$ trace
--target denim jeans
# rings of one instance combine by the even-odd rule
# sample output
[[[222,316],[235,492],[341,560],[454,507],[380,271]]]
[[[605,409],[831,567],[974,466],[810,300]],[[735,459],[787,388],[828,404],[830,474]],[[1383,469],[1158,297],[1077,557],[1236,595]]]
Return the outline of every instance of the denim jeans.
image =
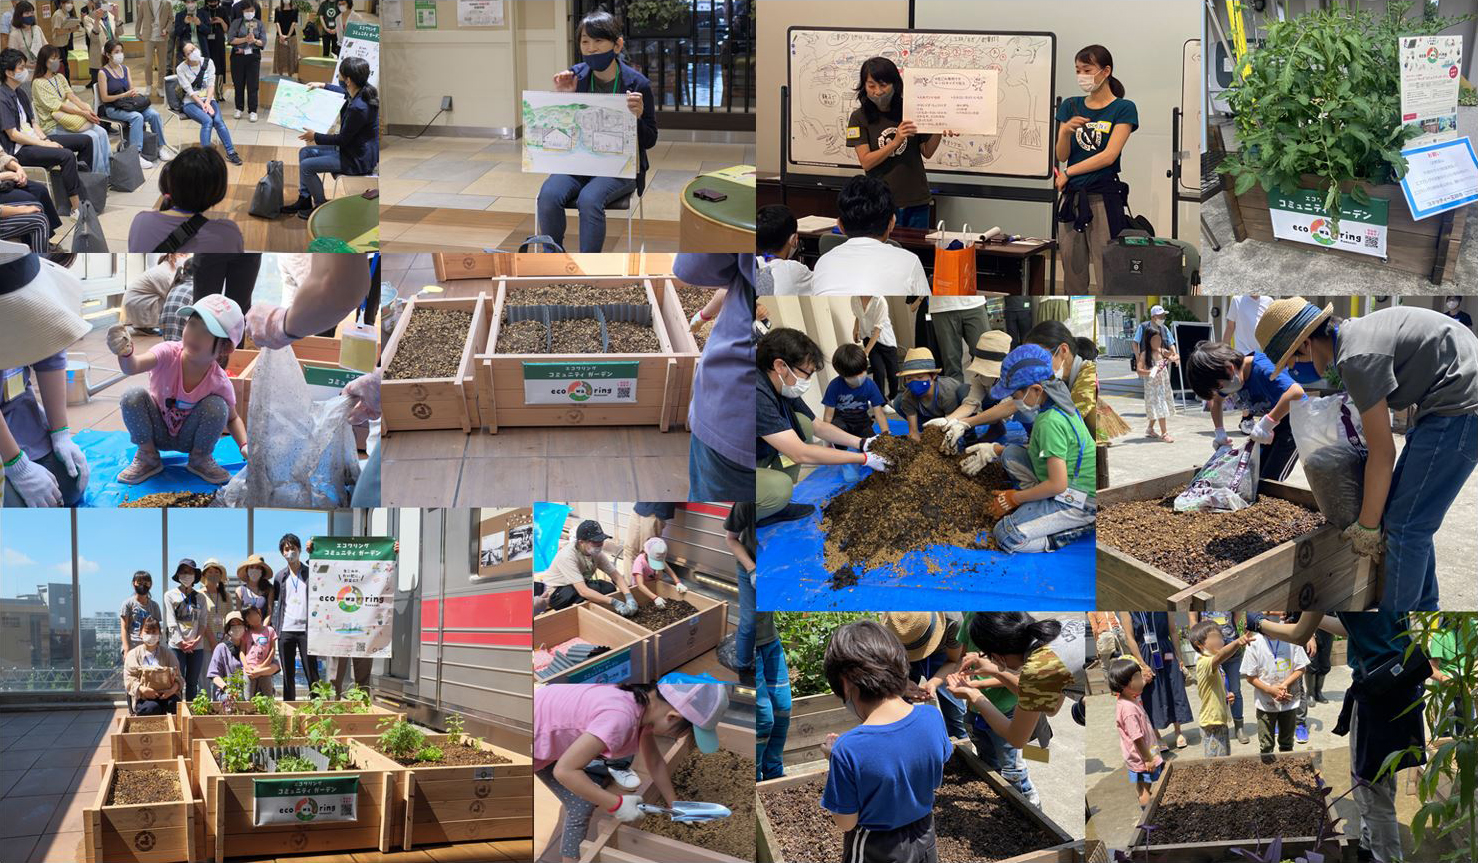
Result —
[[[315,206],[326,203],[326,197],[320,173],[342,173],[341,160],[336,146],[310,145],[301,148],[299,153],[300,197],[310,197]]]
[[[1034,790],[1027,769],[1021,758],[1020,750],[1011,746],[987,724],[983,717],[973,717],[969,729],[969,735],[976,748],[977,756],[992,770],[998,773],[1024,795],[1028,795]],[[1014,708],[1003,713],[1008,719],[1014,715]]]
[[[968,710],[963,700],[948,692],[946,687],[940,686],[936,692],[938,706],[943,716],[949,738],[955,739],[967,737]],[[910,663],[909,672],[910,679],[914,681],[931,678],[948,660],[943,651],[939,651],[923,659]]]
[[[755,664],[755,642],[756,589],[751,583],[748,572],[742,564],[736,563],[736,574],[739,590],[739,622],[735,637],[736,663],[744,668]]]
[[[1227,691],[1233,695],[1234,699],[1229,708],[1235,723],[1233,729],[1240,728],[1243,721],[1243,707],[1242,678],[1240,672],[1241,663],[1244,653],[1238,652],[1222,664],[1222,669],[1225,673]]]
[[[188,653],[180,649],[171,647],[178,662],[184,679],[185,687],[184,696],[185,700],[192,700],[196,695],[198,691],[201,672],[206,656],[204,647],[202,646]]]
[[[930,208],[929,203],[898,208],[895,213],[896,221],[896,227],[917,228],[930,228],[928,221]]]
[[[90,160],[90,168],[92,172],[101,173],[109,173],[111,144],[107,131],[100,126],[95,124],[81,134],[87,135],[92,141],[92,151]]]
[[[185,103],[184,112],[188,117],[201,125],[199,140],[201,146],[207,147],[211,146],[212,128],[216,131],[227,153],[234,153],[235,149],[228,129],[224,121],[218,103],[212,100],[210,104],[214,110],[212,114],[207,115],[203,108],[192,99]]]
[[[688,501],[740,501],[753,499],[755,494],[755,473],[753,469],[739,465],[706,445],[695,435],[690,435],[689,473],[689,487]]]
[[[551,175],[544,181],[537,198],[538,229],[563,247],[566,228],[565,208],[574,205],[579,211],[580,252],[590,253],[602,251],[606,230],[606,218],[605,211],[607,204],[634,191],[637,183],[632,179],[562,175]]]
[[[102,116],[128,125],[129,144],[137,151],[142,153],[144,127],[146,123],[162,148],[164,141],[161,119],[158,113],[151,107],[142,112],[126,111],[103,104],[100,112]]]
[[[1095,497],[1090,497],[1086,508],[1081,509],[1053,498],[1031,501],[1023,504],[996,524],[993,531],[997,543],[1002,550],[1013,553],[1053,551],[1068,544],[1092,530],[1096,511]],[[1031,465],[1026,446],[1012,444],[1005,447],[1000,457],[1004,468],[1020,489],[1027,489],[1039,484]]]
[[[1433,537],[1478,461],[1478,415],[1468,414],[1457,416],[1426,416],[1407,432],[1403,448],[1395,466],[1383,518],[1386,534],[1385,585],[1381,607],[1403,610],[1434,611],[1438,610],[1438,587]]]
[[[761,781],[783,776],[784,768],[782,753],[788,734],[792,704],[791,686],[782,643],[778,639],[756,648],[755,681],[756,704],[755,709],[757,778]]]

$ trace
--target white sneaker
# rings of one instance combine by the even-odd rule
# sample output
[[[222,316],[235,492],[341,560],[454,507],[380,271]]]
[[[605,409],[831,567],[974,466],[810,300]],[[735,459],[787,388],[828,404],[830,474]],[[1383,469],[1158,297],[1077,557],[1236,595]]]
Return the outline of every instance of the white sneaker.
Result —
[[[234,119],[240,119],[242,115],[242,111],[238,109],[234,111]]]
[[[636,790],[640,785],[641,781],[639,776],[635,772],[628,769],[621,769],[607,765],[607,769],[612,778],[618,785],[627,790]]]
[[[249,115],[249,121],[253,123],[257,122],[258,118],[257,112],[251,112]]]
[[[139,161],[142,168],[146,170],[154,168],[154,163],[144,158],[140,157]]]
[[[1035,807],[1040,808],[1041,802],[1040,793],[1034,788],[1026,795],[1025,795],[1029,803]]]

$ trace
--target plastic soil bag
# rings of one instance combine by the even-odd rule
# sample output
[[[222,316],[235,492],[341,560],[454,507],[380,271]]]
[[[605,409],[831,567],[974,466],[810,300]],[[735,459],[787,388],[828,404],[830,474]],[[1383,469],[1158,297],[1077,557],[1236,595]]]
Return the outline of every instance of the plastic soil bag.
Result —
[[[216,499],[223,506],[269,506],[319,508],[347,507],[360,472],[353,431],[347,420],[352,400],[342,395],[326,401],[314,402],[302,370],[290,349],[266,349],[260,353],[254,372],[248,420],[249,447],[247,465],[221,491]]]
[[[1341,530],[1358,520],[1363,498],[1363,478],[1367,452],[1359,413],[1344,392],[1329,396],[1303,399],[1291,405],[1289,419],[1305,475],[1320,511],[1328,521]]]
[[[1176,512],[1237,511],[1256,503],[1260,467],[1256,444],[1249,441],[1241,448],[1226,446],[1220,448],[1196,474],[1187,488],[1175,498],[1174,507]]]

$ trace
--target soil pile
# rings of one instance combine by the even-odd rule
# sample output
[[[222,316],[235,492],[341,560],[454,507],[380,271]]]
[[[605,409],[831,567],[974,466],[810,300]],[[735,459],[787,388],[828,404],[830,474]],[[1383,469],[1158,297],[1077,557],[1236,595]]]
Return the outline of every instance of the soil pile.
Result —
[[[842,834],[835,829],[828,814],[818,806],[823,791],[825,774],[820,774],[820,778],[815,782],[761,790],[759,795],[780,847],[781,856],[785,863],[831,863],[842,858]]]
[[[114,784],[105,805],[126,805],[149,804],[183,800],[177,771],[160,769],[141,770],[115,770]]]
[[[511,323],[505,319],[500,325],[495,352],[501,354],[542,354],[547,352],[546,328],[541,320],[525,320]]]
[[[755,860],[756,843],[754,779],[756,767],[754,759],[723,750],[710,754],[691,752],[671,770],[672,782],[679,799],[716,803],[731,809],[730,817],[705,823],[676,823],[665,815],[648,815],[638,824],[642,830],[745,860]]]
[[[654,632],[674,623],[698,613],[698,609],[686,600],[665,599],[666,607],[660,610],[653,603],[639,607],[635,615],[626,619]]]
[[[450,309],[416,308],[398,342],[391,364],[384,372],[384,379],[394,380],[454,377],[457,373],[471,326],[473,312]]]
[[[590,353],[598,354],[602,352],[601,331],[600,322],[593,317],[551,321],[551,334],[550,353],[561,354]]]
[[[618,354],[647,353],[658,353],[662,350],[660,340],[652,327],[632,322],[622,321],[607,321],[607,332],[609,344],[609,353]]]
[[[165,732],[169,730],[167,717],[159,716],[151,717],[131,717],[128,726],[128,733],[159,732]]]
[[[711,300],[713,289],[689,286],[675,287],[684,312],[685,319],[689,320]],[[693,335],[700,350],[704,348],[713,327],[713,321],[708,321]]]
[[[959,763],[958,756],[946,764],[943,784],[936,793],[934,813],[939,863],[959,863],[1002,860],[1059,843],[1053,835],[1027,818],[980,777]]]
[[[1317,774],[1310,757],[1282,757],[1275,759],[1217,759],[1214,763],[1177,761],[1156,811],[1149,842],[1153,845],[1239,840],[1268,840],[1274,837],[1305,837],[1317,835],[1324,811],[1316,781]]]
[[[588,305],[622,303],[644,305],[648,303],[645,287],[640,283],[631,283],[623,286],[599,287],[586,283],[564,283],[526,288],[511,288],[506,292],[505,305]]]
[[[440,746],[444,754],[443,759],[438,761],[422,761],[415,758],[399,758],[385,751],[376,739],[371,745],[378,753],[404,766],[413,767],[433,767],[491,765],[511,763],[511,759],[467,745],[445,743],[441,744],[430,744]]]
[[[938,450],[944,436],[937,428],[921,429],[922,443],[913,443],[904,436],[880,436],[870,449],[893,463],[887,472],[875,472],[827,503],[823,515],[826,569],[836,572],[849,564],[867,570],[895,563],[910,551],[940,545],[978,549],[994,547],[990,536],[981,537],[995,525],[986,508],[993,492],[1011,487],[1002,466],[994,462],[974,478],[959,470],[960,456],[945,455]]]
[[[1310,532],[1325,524],[1323,515],[1288,501],[1263,495],[1252,506],[1233,512],[1175,512],[1172,502],[1184,488],[1176,489],[1157,501],[1138,501],[1111,505],[1098,510],[1096,525],[1099,542],[1154,566],[1193,585],[1287,541]]]
[[[149,494],[132,500],[126,500],[119,504],[119,508],[161,508],[165,507],[180,508],[203,508],[211,506],[214,499],[214,493],[178,492],[161,492]]]

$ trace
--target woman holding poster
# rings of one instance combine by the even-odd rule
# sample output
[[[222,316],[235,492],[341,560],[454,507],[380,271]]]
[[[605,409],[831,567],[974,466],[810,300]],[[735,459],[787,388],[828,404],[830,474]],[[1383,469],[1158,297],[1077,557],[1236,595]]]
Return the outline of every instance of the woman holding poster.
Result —
[[[854,148],[858,160],[867,175],[883,180],[887,184],[897,207],[896,227],[925,228],[929,227],[929,209],[932,199],[928,185],[924,160],[933,156],[944,137],[953,137],[955,133],[947,130],[939,134],[919,135],[914,121],[903,119],[903,82],[897,67],[890,59],[875,56],[862,63],[856,90],[859,106],[847,120],[846,143]]]

